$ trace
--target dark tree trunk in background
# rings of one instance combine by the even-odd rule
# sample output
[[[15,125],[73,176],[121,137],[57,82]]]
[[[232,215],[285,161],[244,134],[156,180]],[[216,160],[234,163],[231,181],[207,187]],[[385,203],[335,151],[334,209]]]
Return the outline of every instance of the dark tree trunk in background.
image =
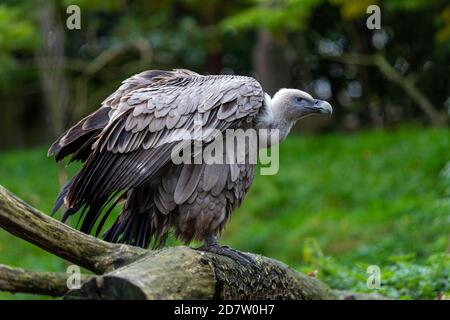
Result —
[[[37,59],[41,84],[47,112],[47,119],[50,136],[54,139],[64,131],[69,121],[69,93],[65,71],[65,48],[64,25],[58,14],[54,0],[36,0],[38,23],[42,37],[43,44],[37,53]],[[59,182],[61,186],[65,184],[67,177],[65,169],[60,165],[59,172]]]
[[[306,91],[307,86],[311,83],[312,79],[311,71],[306,60],[307,55],[308,57],[309,51],[304,32],[296,32],[292,40],[290,42],[294,44],[293,51],[293,64],[291,70],[291,74],[293,79],[292,82],[294,88],[298,88]]]
[[[362,114],[367,115],[367,119],[361,119],[363,122],[368,121],[375,127],[379,127],[383,125],[382,111],[379,104],[380,103],[379,99],[375,96],[373,88],[371,88],[370,69],[366,66],[357,65],[357,78],[360,83],[362,91],[361,101],[362,107]],[[353,23],[354,41],[357,53],[369,54],[374,51],[372,50],[371,37],[372,33],[363,26],[357,23]]]
[[[65,71],[65,48],[64,25],[57,12],[54,0],[36,0],[38,23],[43,43],[36,54],[39,68],[39,72],[44,99],[47,109],[49,129],[51,130],[50,134],[55,138],[62,133],[68,123],[69,113],[68,107],[69,93]]]
[[[272,34],[266,31],[259,31],[257,38],[257,42],[253,54],[254,68],[256,72],[256,78],[262,85],[265,91],[271,95],[272,95],[280,88],[285,87],[289,87],[291,78],[290,73],[290,68],[289,64],[286,60],[284,48],[275,38]]]

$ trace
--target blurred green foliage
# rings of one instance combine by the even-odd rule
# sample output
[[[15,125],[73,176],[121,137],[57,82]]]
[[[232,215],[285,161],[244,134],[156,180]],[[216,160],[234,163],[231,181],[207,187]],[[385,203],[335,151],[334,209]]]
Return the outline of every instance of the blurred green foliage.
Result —
[[[367,268],[374,265],[369,263],[356,261],[352,264],[341,264],[338,259],[330,256],[325,256],[313,245],[314,255],[309,266],[301,266],[299,269],[304,272],[319,271],[318,277],[335,289],[347,291],[349,287],[355,292],[377,293],[393,299],[439,299],[443,296],[449,297],[450,291],[450,256],[446,253],[434,254],[428,258],[417,261],[414,253],[390,257],[386,263],[379,265],[381,273],[381,282],[379,288],[368,288],[367,283],[368,274]],[[305,243],[305,247],[311,246],[311,241]]]
[[[255,1],[256,5],[249,8],[227,18],[222,22],[222,26],[226,31],[233,27],[239,29],[252,28],[256,28],[260,27],[268,30],[275,31],[282,29],[291,30],[296,30],[305,28],[307,25],[307,21],[311,14],[314,8],[318,6],[324,0],[298,0],[276,1],[264,0],[266,1]]]
[[[11,87],[15,82],[15,73],[16,69],[20,63],[16,53],[20,52],[32,55],[34,48],[38,43],[37,38],[36,31],[32,22],[26,16],[25,10],[21,7],[11,7],[0,4],[0,89],[6,89]]]
[[[381,289],[377,291],[390,297],[408,299],[414,298],[431,299],[449,291],[450,259],[448,255],[450,219],[450,133],[448,129],[427,129],[417,126],[405,126],[397,129],[365,131],[359,134],[293,135],[280,146],[280,172],[273,176],[257,176],[241,208],[234,213],[220,241],[241,250],[254,252],[278,259],[303,272],[318,271],[318,277],[337,289],[373,292],[366,287],[367,265],[378,265],[381,269]],[[44,147],[28,151],[10,152],[0,154],[0,175],[2,184],[44,212],[49,212],[58,190],[57,167],[51,159],[46,159]],[[66,265],[63,261],[0,230],[0,263],[28,268],[33,270],[64,271]],[[1,298],[20,298],[29,296],[1,294]],[[70,174],[74,173],[78,167],[70,166]],[[177,244],[172,238],[168,245]]]

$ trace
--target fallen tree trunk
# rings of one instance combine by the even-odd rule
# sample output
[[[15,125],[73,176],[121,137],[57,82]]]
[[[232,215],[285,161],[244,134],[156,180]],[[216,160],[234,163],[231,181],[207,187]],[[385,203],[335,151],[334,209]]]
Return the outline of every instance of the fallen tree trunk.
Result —
[[[252,255],[256,263],[249,265],[243,265],[227,257],[185,247],[177,247],[154,251],[145,250],[135,247],[109,243],[80,232],[38,211],[21,200],[0,185],[0,227],[11,233],[36,245],[51,253],[101,275],[82,277],[83,283],[80,288],[69,290],[64,287],[68,275],[64,274],[27,271],[0,265],[0,291],[36,293],[63,296],[67,299],[341,299],[347,297],[332,290],[317,279],[295,271],[282,263],[262,256]]]
[[[151,252],[133,263],[101,276],[93,278],[84,284],[81,289],[71,291],[64,297],[74,299],[221,299],[337,299],[338,295],[317,279],[298,273],[280,262],[264,257],[252,255],[255,260],[255,264],[243,266],[229,258],[184,247],[175,247]]]

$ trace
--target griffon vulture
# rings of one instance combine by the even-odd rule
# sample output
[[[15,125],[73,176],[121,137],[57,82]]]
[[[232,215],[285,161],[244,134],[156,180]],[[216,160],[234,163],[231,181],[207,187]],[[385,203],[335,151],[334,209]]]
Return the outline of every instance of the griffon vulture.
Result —
[[[174,163],[171,159],[172,150],[182,141],[190,143],[177,133],[181,129],[192,134],[197,127],[210,128],[223,132],[228,129],[269,129],[278,131],[277,139],[268,145],[283,141],[297,120],[309,115],[319,113],[331,114],[332,109],[329,103],[315,99],[305,92],[295,89],[281,89],[271,98],[256,80],[250,77],[229,75],[211,75],[203,76],[188,70],[177,69],[173,71],[147,70],[124,81],[120,87],[102,103],[101,107],[64,133],[49,149],[48,156],[56,154],[57,161],[71,155],[71,160],[84,162],[82,169],[67,184],[58,195],[53,214],[64,204],[68,208],[62,217],[63,221],[78,212],[81,232],[90,233],[94,230],[97,237],[112,210],[118,203],[123,202],[120,213],[115,221],[103,235],[104,240],[144,247],[161,247],[171,229],[177,238],[187,243],[194,239],[204,241],[203,250],[214,252],[242,260],[246,256],[233,249],[218,244],[217,240],[233,210],[239,206],[252,183],[255,163],[228,163],[218,164]],[[202,148],[206,147],[214,136],[203,140]]]

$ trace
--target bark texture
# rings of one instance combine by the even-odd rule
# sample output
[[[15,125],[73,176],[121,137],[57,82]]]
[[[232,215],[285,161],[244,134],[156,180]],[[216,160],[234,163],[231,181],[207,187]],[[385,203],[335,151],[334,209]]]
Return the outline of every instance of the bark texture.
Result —
[[[130,264],[106,274],[92,279],[87,282],[78,290],[73,290],[64,296],[68,299],[203,299],[217,299],[222,300],[237,299],[339,299],[338,295],[328,287],[316,279],[299,273],[279,262],[262,256],[252,255],[255,260],[255,264],[246,266],[239,264],[229,258],[181,246],[150,252],[145,256]]]
[[[47,295],[55,297],[64,295],[68,291],[67,282],[69,275],[62,273],[29,271],[19,268],[15,268],[3,265],[0,264],[0,290],[2,291],[27,293]],[[82,274],[80,281],[84,282],[91,277]]]

